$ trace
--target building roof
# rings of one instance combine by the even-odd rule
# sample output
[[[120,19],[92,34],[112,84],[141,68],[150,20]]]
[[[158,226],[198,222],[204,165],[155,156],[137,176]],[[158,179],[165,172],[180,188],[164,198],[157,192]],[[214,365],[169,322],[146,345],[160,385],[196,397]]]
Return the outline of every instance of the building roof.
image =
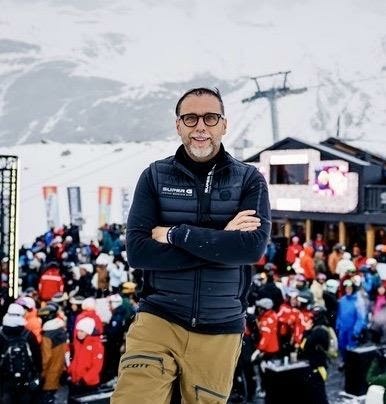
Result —
[[[321,144],[352,155],[363,160],[370,162],[374,164],[383,165],[386,169],[386,154],[382,155],[378,153],[379,154],[375,154],[369,151],[366,147],[362,148],[355,147],[354,145],[342,142],[339,138],[331,137],[326,140],[320,143]],[[383,151],[382,149],[378,151]]]
[[[245,158],[245,162],[254,162],[260,160],[260,154],[265,151],[272,150],[278,150],[285,149],[285,145],[291,143],[292,146],[291,149],[307,148],[311,148],[319,151],[325,155],[329,155],[328,158],[337,158],[342,159],[351,163],[362,166],[369,166],[372,164],[364,159],[356,157],[353,155],[329,146],[325,144],[315,144],[291,137],[286,137],[288,138],[283,139],[269,147],[262,150],[256,154],[246,159]],[[374,160],[373,164],[383,165],[386,163],[384,160],[382,164],[382,159],[378,158],[376,162]]]

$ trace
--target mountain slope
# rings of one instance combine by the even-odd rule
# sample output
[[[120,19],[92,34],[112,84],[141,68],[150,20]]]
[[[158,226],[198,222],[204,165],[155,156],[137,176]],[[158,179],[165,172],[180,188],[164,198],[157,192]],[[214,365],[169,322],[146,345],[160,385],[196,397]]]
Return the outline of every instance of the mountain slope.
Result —
[[[173,107],[182,91],[196,85],[218,86],[223,92],[233,122],[238,122],[230,132],[235,143],[241,138],[250,139],[254,146],[270,144],[271,139],[270,116],[266,100],[241,105],[241,99],[253,95],[255,88],[249,76],[290,69],[289,83],[293,88],[308,87],[308,92],[283,98],[278,103],[281,136],[293,135],[315,139],[323,139],[336,133],[339,119],[340,131],[345,136],[377,142],[382,140],[386,125],[385,111],[386,99],[385,71],[386,67],[386,31],[384,27],[386,4],[382,1],[347,0],[318,2],[313,0],[254,2],[246,0],[211,1],[199,0],[178,0],[163,2],[148,0],[115,0],[107,3],[102,1],[3,0],[0,18],[0,145],[31,143],[44,139],[57,142],[96,143],[165,139],[173,135]],[[265,79],[259,84],[266,88],[282,85],[277,80]]]

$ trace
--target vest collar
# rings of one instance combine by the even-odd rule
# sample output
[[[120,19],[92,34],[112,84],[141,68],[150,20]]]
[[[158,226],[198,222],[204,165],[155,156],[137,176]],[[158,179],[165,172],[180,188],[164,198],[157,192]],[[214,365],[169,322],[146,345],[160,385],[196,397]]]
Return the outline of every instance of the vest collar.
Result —
[[[173,165],[178,168],[192,178],[196,178],[194,174],[188,166],[187,168],[186,157],[182,154],[186,153],[183,145],[180,145],[175,154],[173,161]],[[228,152],[225,151],[223,144],[221,144],[219,152],[220,155],[218,159],[213,158],[213,165],[216,164],[214,172],[217,173],[232,164],[232,158]],[[208,172],[211,171],[209,167]]]

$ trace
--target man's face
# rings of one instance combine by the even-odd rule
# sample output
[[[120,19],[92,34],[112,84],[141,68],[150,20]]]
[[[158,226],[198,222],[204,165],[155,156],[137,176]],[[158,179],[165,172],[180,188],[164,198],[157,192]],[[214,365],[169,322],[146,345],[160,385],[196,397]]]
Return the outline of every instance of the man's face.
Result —
[[[216,126],[206,126],[202,118],[199,119],[197,125],[193,127],[187,127],[181,119],[177,118],[176,125],[177,131],[180,136],[186,151],[192,160],[199,162],[204,162],[208,161],[216,155],[220,148],[222,137],[225,133],[227,124],[226,119],[220,118]],[[203,94],[198,96],[194,95],[187,96],[182,103],[180,109],[180,115],[191,114],[203,115],[207,113],[214,113],[221,114],[221,109],[219,100],[214,96],[207,94]]]
[[[347,295],[352,295],[353,293],[353,287],[351,286],[346,286],[345,289]]]

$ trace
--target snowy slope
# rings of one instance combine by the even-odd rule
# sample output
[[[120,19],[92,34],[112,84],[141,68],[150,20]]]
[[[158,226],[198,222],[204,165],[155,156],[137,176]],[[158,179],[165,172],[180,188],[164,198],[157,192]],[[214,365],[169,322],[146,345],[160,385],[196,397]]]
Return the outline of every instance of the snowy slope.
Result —
[[[65,187],[73,185],[81,186],[86,223],[85,234],[94,234],[97,224],[97,186],[110,185],[114,187],[112,220],[120,221],[120,187],[128,186],[132,190],[141,171],[152,161],[174,153],[178,140],[175,135],[173,108],[182,91],[197,85],[217,86],[223,91],[229,129],[223,141],[230,151],[246,158],[272,143],[269,104],[264,99],[242,104],[241,100],[254,94],[256,86],[248,77],[292,69],[288,83],[291,88],[307,87],[307,92],[278,99],[280,137],[292,136],[312,142],[318,142],[336,134],[339,119],[340,137],[353,140],[355,145],[382,154],[386,149],[386,4],[384,0],[293,0],[252,1],[248,0],[110,0],[0,0],[0,153],[20,155],[22,164],[21,187],[21,241],[26,242],[45,230],[45,215],[41,186],[59,185],[61,218],[64,223],[69,221]],[[268,78],[258,82],[263,90],[283,85],[279,80]],[[43,138],[49,144],[40,144]]]
[[[252,2],[248,0],[178,0],[166,1],[144,0],[114,0],[107,2],[99,0],[68,1],[48,0],[2,0],[0,18],[0,146],[36,142],[43,138],[62,143],[71,142],[76,143],[162,139],[173,135],[173,106],[182,90],[198,84],[217,85],[225,92],[230,111],[236,111],[233,122],[239,122],[232,132],[235,142],[240,136],[249,137],[257,145],[270,143],[271,135],[269,110],[264,99],[250,105],[240,104],[241,98],[254,94],[255,88],[249,77],[289,69],[293,71],[289,83],[293,87],[309,87],[307,92],[279,100],[280,130],[282,136],[293,135],[321,140],[336,132],[337,120],[341,115],[341,130],[351,138],[366,137],[376,142],[382,139],[385,131],[386,88],[385,84],[386,54],[386,3],[381,0],[366,1],[362,0],[299,0],[290,2],[286,0]],[[279,84],[267,79],[262,84],[268,87]]]
[[[46,216],[42,186],[58,186],[60,220],[67,225],[70,221],[66,187],[71,186],[80,186],[83,216],[86,222],[82,233],[83,237],[95,237],[98,225],[98,186],[111,186],[113,190],[111,213],[111,222],[122,223],[121,189],[125,187],[129,188],[130,202],[140,173],[153,161],[173,154],[180,143],[177,134],[174,140],[164,141],[112,144],[99,144],[87,145],[50,143],[52,144],[29,144],[10,147],[0,147],[0,154],[18,155],[21,163],[20,188],[20,218],[19,227],[21,243],[30,242],[38,235],[46,231]],[[381,150],[363,142],[351,142],[354,146],[361,147],[386,157],[386,149]],[[245,158],[255,154],[259,149],[251,147],[243,151]],[[235,151],[230,147],[225,135],[224,142],[228,150]]]

